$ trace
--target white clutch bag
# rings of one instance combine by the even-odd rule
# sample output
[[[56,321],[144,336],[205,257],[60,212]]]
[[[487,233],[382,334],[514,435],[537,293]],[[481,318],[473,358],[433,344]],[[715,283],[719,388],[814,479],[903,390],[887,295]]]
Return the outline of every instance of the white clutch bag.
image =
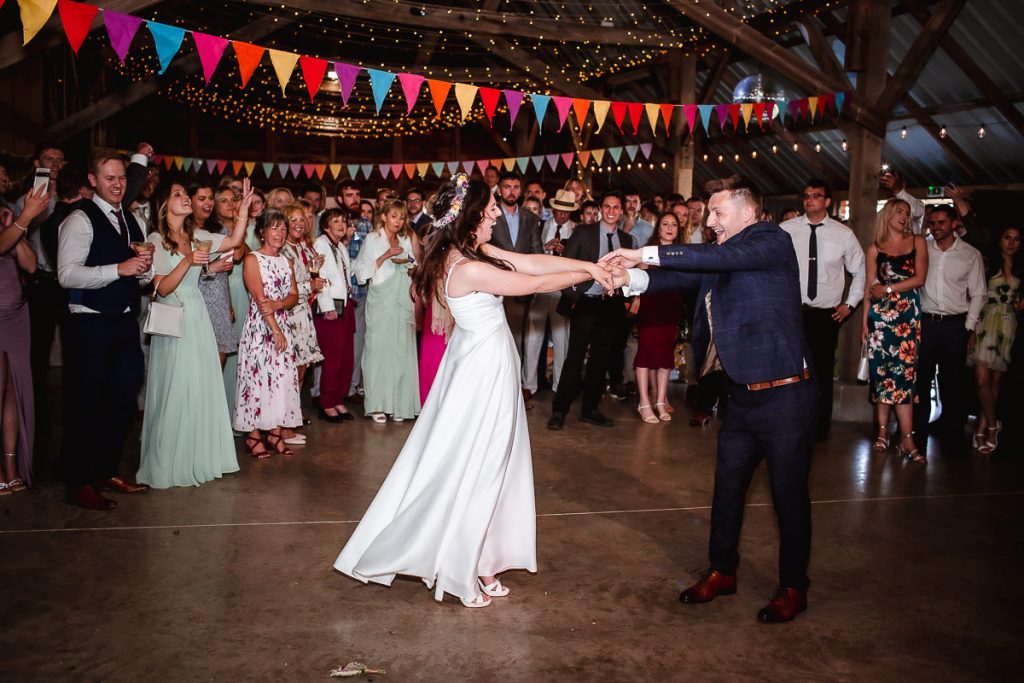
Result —
[[[150,303],[143,330],[146,334],[178,338],[182,338],[182,326],[183,306],[154,301]]]
[[[857,379],[862,382],[868,382],[870,375],[870,367],[868,355],[868,348],[866,343],[863,344],[857,371]]]

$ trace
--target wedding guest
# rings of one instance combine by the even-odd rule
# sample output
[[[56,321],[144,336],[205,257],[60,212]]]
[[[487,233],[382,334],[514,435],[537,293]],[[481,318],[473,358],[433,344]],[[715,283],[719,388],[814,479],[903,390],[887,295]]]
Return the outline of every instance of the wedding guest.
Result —
[[[635,244],[644,245],[650,241],[655,231],[655,226],[650,222],[644,219],[641,214],[642,201],[639,192],[633,189],[629,189],[624,192],[625,198],[625,205],[623,229],[627,231],[633,239]]]
[[[389,414],[397,422],[416,417],[420,410],[413,302],[410,293],[410,269],[419,252],[418,237],[409,229],[407,209],[401,200],[388,200],[382,207],[376,230],[367,236],[355,264],[355,273],[358,283],[369,283],[366,299],[366,342],[362,362],[364,389],[364,412],[377,423],[385,423]]]
[[[969,361],[974,365],[980,409],[973,442],[979,453],[988,454],[996,450],[1001,425],[996,416],[996,406],[998,401],[1002,376],[1009,370],[1011,353],[1018,329],[1018,316],[1024,308],[1021,285],[1024,278],[1024,260],[1021,256],[1021,230],[1015,227],[1005,227],[1000,232],[995,243],[996,248],[990,259],[987,273],[988,295],[972,344],[973,349]]]
[[[875,451],[885,451],[889,444],[888,426],[891,411],[895,409],[900,435],[896,452],[918,463],[926,463],[926,457],[916,446],[913,438],[912,409],[915,398],[915,368],[920,335],[921,315],[918,289],[925,283],[928,269],[928,249],[923,237],[914,234],[911,220],[910,205],[902,199],[890,199],[877,216],[874,239],[866,254],[866,287],[864,299],[871,304],[864,306],[862,340],[867,342],[870,371],[871,398],[876,405],[878,436],[873,446]]]
[[[925,205],[921,200],[915,197],[908,191],[905,180],[899,170],[889,163],[883,163],[878,180],[880,196],[885,199],[899,199],[908,204],[911,220],[910,224],[914,234],[922,234],[923,220],[925,213]]]
[[[643,422],[654,424],[672,419],[669,409],[668,392],[669,377],[675,365],[675,344],[681,319],[685,309],[685,293],[678,290],[640,294],[635,320],[638,334],[638,348],[634,363],[639,399],[638,412]],[[675,213],[665,213],[657,219],[657,229],[645,246],[677,245],[682,243],[680,225]],[[652,410],[650,392],[652,378],[655,385],[655,402]]]
[[[245,286],[243,269],[240,264],[244,258],[250,251],[258,249],[261,245],[255,234],[255,227],[259,218],[266,209],[266,199],[264,193],[253,186],[248,212],[244,244],[235,247],[233,261],[235,265],[229,273],[228,282],[233,324],[236,335],[240,338],[250,304],[249,295]],[[224,364],[223,379],[230,420],[234,419],[237,371],[237,352],[227,354]]]
[[[290,189],[279,187],[271,190],[267,193],[267,208],[280,211],[286,206],[294,202],[294,197]]]
[[[239,470],[226,400],[223,396],[216,339],[199,286],[199,268],[209,262],[211,252],[226,251],[241,243],[245,236],[251,192],[246,178],[243,182],[242,197],[231,234],[226,236],[195,229],[187,219],[192,210],[185,186],[172,182],[167,200],[160,206],[156,230],[147,240],[153,247],[155,301],[181,308],[181,337],[152,335],[145,408],[141,440],[141,460],[136,480],[156,488],[197,485]],[[208,251],[193,248],[194,240],[209,240],[212,244]]]
[[[368,199],[363,200],[359,200],[359,217],[364,221],[370,222],[372,224],[375,220],[376,216],[376,212],[374,203]]]
[[[248,222],[246,241],[247,244],[256,238],[254,234],[256,221],[260,217],[267,207],[266,195],[258,188],[253,187],[252,190],[253,194],[249,209]]]
[[[348,245],[350,263],[355,263],[367,235],[373,231],[372,221],[374,217],[373,203],[362,199],[359,187],[353,179],[344,179],[337,184],[335,198],[340,208],[348,212],[350,218],[356,221],[356,231]],[[353,343],[353,365],[352,382],[349,394],[349,399],[357,402],[362,401],[362,392],[360,388],[362,381],[361,361],[364,347],[366,329],[365,318],[365,307],[366,287],[353,279],[351,300],[355,311],[355,331]]]
[[[600,217],[600,211],[596,201],[588,199],[580,203],[579,218],[579,224],[588,225],[596,224]]]
[[[149,486],[130,483],[117,474],[125,439],[137,413],[137,391],[142,381],[143,363],[137,318],[141,288],[152,278],[152,255],[132,251],[131,242],[142,242],[145,238],[134,216],[122,207],[126,178],[125,160],[115,150],[94,149],[89,162],[89,180],[95,189],[93,200],[81,203],[60,226],[58,250],[58,279],[69,294],[64,371],[65,406],[62,457],[69,491],[68,502],[88,509],[107,510],[116,506],[116,502],[101,495],[100,490],[111,489],[123,493],[144,493]]]
[[[544,207],[539,199],[532,197],[526,197],[523,201],[523,207],[521,207],[534,215],[540,220],[542,213]]]
[[[421,239],[431,224],[431,217],[424,209],[424,194],[419,188],[413,187],[406,191],[405,200],[409,214],[410,225]]]
[[[303,200],[309,203],[311,210],[314,216],[320,213],[324,208],[326,201],[326,190],[321,184],[310,182],[303,186],[299,194],[299,199]],[[314,224],[314,231],[316,226]]]
[[[26,238],[29,224],[48,207],[49,194],[41,187],[29,191],[20,203],[22,208],[17,216],[7,207],[0,208],[0,428],[3,459],[0,475],[0,496],[24,490],[31,484],[35,422],[34,394],[30,358],[30,327],[29,312],[20,281],[19,271],[30,274],[36,270],[36,257]],[[6,177],[6,169],[0,166],[0,176]]]
[[[228,355],[237,351],[238,337],[233,325],[234,316],[230,297],[229,274],[233,266],[233,253],[215,254],[200,274],[199,284],[216,337],[222,367]],[[230,186],[224,186],[215,193],[209,185],[197,183],[187,188],[193,214],[187,219],[192,223],[192,231],[204,230],[216,234],[223,233],[222,220],[228,220],[230,224],[234,224],[235,192]]]
[[[319,363],[323,358],[317,339],[310,302],[322,288],[323,282],[319,277],[312,277],[309,267],[317,257],[308,240],[308,235],[311,231],[309,214],[301,204],[294,203],[285,207],[284,211],[288,224],[288,235],[286,239],[286,245],[282,251],[291,263],[298,295],[298,303],[289,310],[288,319],[291,340],[294,346],[300,389],[303,384],[306,369],[312,364]]]
[[[319,417],[329,422],[338,422],[354,419],[343,403],[349,392],[353,367],[353,345],[355,326],[355,315],[351,281],[352,266],[347,249],[356,229],[355,220],[350,220],[347,211],[335,208],[323,211],[320,222],[320,235],[313,244],[314,251],[324,259],[320,273],[326,284],[316,295],[318,313],[314,318],[317,339],[324,358],[321,368],[319,392]]]
[[[299,428],[302,423],[295,351],[290,335],[287,313],[299,300],[291,263],[282,253],[288,233],[287,221],[283,213],[268,209],[257,223],[256,234],[263,246],[247,255],[243,261],[244,277],[251,301],[239,346],[238,374],[233,425],[235,430],[247,433],[245,445],[251,456],[265,460],[274,454],[293,455],[281,430]]]

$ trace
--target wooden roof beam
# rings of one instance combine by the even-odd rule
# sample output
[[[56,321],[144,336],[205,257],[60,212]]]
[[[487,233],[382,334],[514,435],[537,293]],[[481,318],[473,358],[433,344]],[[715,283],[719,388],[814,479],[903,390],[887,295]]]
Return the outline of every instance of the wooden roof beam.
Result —
[[[940,133],[941,126],[930,116],[924,112],[913,97],[908,94],[903,100],[903,104],[914,118],[940,145],[944,150],[961,168],[968,175],[968,180],[972,183],[985,175],[975,161],[953,140],[947,136],[943,137]]]
[[[909,49],[906,55],[892,76],[887,82],[883,91],[874,108],[881,117],[888,118],[897,102],[901,100],[918,78],[965,4],[967,0],[944,0],[938,10],[930,17]]]

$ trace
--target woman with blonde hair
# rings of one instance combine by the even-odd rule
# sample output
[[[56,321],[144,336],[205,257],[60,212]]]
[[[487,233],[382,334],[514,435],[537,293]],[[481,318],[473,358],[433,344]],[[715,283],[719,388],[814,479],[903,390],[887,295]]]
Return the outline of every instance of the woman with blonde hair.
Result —
[[[362,373],[365,393],[363,410],[377,423],[385,423],[389,414],[397,422],[416,417],[420,409],[417,360],[416,355],[414,306],[410,291],[410,270],[419,258],[419,242],[415,232],[410,229],[405,202],[398,200],[387,200],[383,205],[377,220],[376,230],[367,236],[354,265],[356,278],[359,283],[369,283],[365,304],[366,338],[362,361]]]
[[[298,303],[289,310],[288,322],[295,351],[299,386],[301,390],[306,370],[310,365],[321,362],[323,358],[317,339],[310,302],[323,287],[323,280],[311,274],[311,269],[319,271],[320,257],[313,249],[307,237],[311,232],[305,208],[298,201],[285,207],[283,212],[287,218],[288,234],[282,254],[288,258],[292,265],[299,298]],[[288,442],[303,443],[305,439],[288,436]]]
[[[286,206],[293,203],[295,200],[293,194],[289,189],[282,187],[278,187],[269,191],[266,196],[266,208],[281,211]]]
[[[878,435],[872,449],[885,452],[889,444],[888,428],[891,410],[895,410],[900,434],[897,452],[917,463],[926,463],[926,457],[914,445],[912,426],[912,403],[923,398],[915,395],[915,369],[920,333],[921,310],[918,289],[925,284],[928,267],[928,251],[924,237],[913,234],[910,204],[902,199],[890,199],[877,216],[874,240],[866,252],[866,286],[862,333],[862,342],[867,344],[870,372],[871,397],[876,406]]]

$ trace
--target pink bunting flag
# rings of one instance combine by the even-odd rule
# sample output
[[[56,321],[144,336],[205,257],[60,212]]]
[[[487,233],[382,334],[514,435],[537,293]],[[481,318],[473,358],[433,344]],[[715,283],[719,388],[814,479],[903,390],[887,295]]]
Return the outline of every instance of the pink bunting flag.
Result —
[[[720,104],[719,105],[715,105],[714,109],[720,123],[721,130],[724,132],[725,125],[728,118],[728,113],[729,109],[727,104]]]
[[[490,161],[486,159],[481,159],[476,161],[476,165],[481,173],[484,173],[487,167],[490,163]]]
[[[335,72],[338,78],[341,96],[343,101],[343,107],[346,106],[357,77],[361,69],[360,67],[340,62],[335,62]]]
[[[220,159],[222,160],[217,160],[216,165],[217,173],[222,176],[227,166],[227,160]]]
[[[110,11],[104,11],[103,17],[111,45],[122,64],[132,43],[134,37],[142,23],[141,19],[133,16]]]
[[[402,164],[398,163],[390,164],[390,170],[393,177],[397,180],[402,172]]]
[[[522,102],[524,98],[524,94],[519,91],[505,89],[503,92],[506,102],[509,106],[510,120],[510,131],[513,127]]]
[[[323,79],[325,75],[328,64],[326,60],[303,55],[299,57],[299,63],[311,100],[312,101],[319,90]]]
[[[425,79],[422,75],[400,72],[397,77],[399,81],[407,103],[407,115],[411,113],[416,104],[423,83]]]
[[[561,96],[553,96],[552,100],[555,104],[559,119],[559,131],[562,130],[566,121],[573,102],[572,98]]]
[[[193,31],[192,35],[201,64],[206,84],[209,84],[229,42],[224,38]]]
[[[315,165],[311,163],[302,164],[302,169],[306,176],[306,177],[311,179],[313,177],[315,170]]]
[[[571,152],[561,154],[561,158],[567,169],[571,169],[573,164],[575,153]]]
[[[686,120],[689,130],[693,132],[698,111],[697,105],[693,104],[687,104],[683,106]]]

